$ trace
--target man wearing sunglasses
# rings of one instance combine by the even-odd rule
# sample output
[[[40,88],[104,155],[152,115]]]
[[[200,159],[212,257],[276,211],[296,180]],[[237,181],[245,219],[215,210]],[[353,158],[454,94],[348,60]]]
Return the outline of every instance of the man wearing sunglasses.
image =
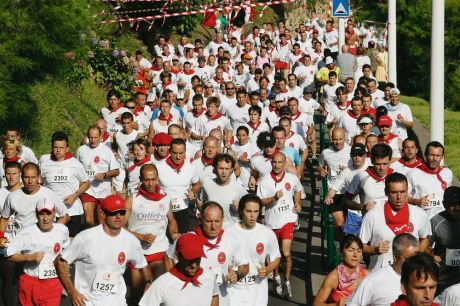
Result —
[[[123,277],[128,261],[141,271],[144,282],[148,285],[152,282],[152,276],[142,252],[140,241],[132,234],[122,228],[126,207],[125,201],[117,195],[109,195],[102,202],[102,214],[104,222],[98,226],[91,228],[80,233],[76,236],[68,248],[56,258],[55,264],[58,276],[63,286],[68,293],[73,305],[82,306],[87,304],[94,305],[126,305],[126,286]],[[75,284],[72,283],[69,272],[69,264],[76,262]]]

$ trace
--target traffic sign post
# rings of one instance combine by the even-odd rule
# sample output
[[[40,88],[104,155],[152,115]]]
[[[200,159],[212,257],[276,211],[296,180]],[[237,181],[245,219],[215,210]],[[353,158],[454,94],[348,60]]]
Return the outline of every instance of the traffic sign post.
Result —
[[[347,0],[332,0],[332,16],[335,17],[350,17],[350,8],[349,1]]]

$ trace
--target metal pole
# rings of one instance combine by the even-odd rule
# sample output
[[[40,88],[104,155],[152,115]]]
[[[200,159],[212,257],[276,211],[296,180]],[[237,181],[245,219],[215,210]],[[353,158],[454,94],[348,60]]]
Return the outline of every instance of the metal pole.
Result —
[[[339,23],[338,26],[339,41],[338,39],[339,49],[339,54],[343,53],[342,52],[342,47],[345,43],[345,18],[340,18],[338,19]]]
[[[444,142],[444,31],[445,15],[445,0],[432,0],[432,22],[431,45],[431,70],[430,113],[430,141],[438,141],[443,144]]]
[[[397,68],[396,45],[396,0],[389,0],[388,3],[388,54],[389,60],[388,58],[389,63],[388,76],[389,81],[397,85]]]

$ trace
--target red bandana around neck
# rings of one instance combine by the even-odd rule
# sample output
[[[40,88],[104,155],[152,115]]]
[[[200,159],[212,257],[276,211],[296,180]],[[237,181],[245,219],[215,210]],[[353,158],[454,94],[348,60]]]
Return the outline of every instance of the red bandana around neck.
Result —
[[[145,158],[139,161],[134,161],[133,165],[132,165],[128,168],[128,172],[129,172],[133,171],[136,167],[141,166],[150,161],[150,156],[146,156]]]
[[[106,142],[110,137],[110,135],[106,130],[102,135],[102,142]]]
[[[73,157],[71,153],[70,152],[66,152],[68,153],[65,153],[64,160],[67,160]],[[50,154],[51,160],[56,161],[57,161],[56,157],[53,154],[53,153]]]
[[[192,110],[192,113],[195,118],[197,118],[203,114],[206,110],[204,108],[199,112],[194,111],[196,110]]]
[[[159,201],[165,197],[167,195],[160,191],[160,187],[158,184],[156,187],[155,193],[151,193],[149,192],[140,185],[140,186],[138,189],[138,195],[142,195],[148,199],[154,201]]]
[[[140,113],[144,111],[145,110],[138,105],[136,105],[136,106],[133,110],[133,112],[134,116],[138,116],[139,114]]]
[[[378,139],[379,143],[384,143],[388,144],[389,142],[395,138],[399,137],[398,136],[392,133],[391,133],[387,136],[386,140],[383,135],[378,135]]]
[[[157,152],[156,150],[153,154],[155,159],[155,160],[160,161],[165,159],[169,157],[170,155],[169,150],[166,155],[167,156],[161,157]]]
[[[216,83],[221,84],[223,81],[223,77],[222,79],[218,79],[217,76],[214,76],[213,79]]]
[[[301,113],[299,110],[295,116],[291,116],[291,121],[295,121],[296,120],[300,117]]]
[[[397,300],[390,304],[390,306],[409,306],[409,305],[406,300],[405,295],[400,295]],[[431,306],[438,306],[439,304],[433,302],[432,301]]]
[[[221,242],[222,236],[224,232],[224,228],[223,230],[222,228],[217,237],[216,243],[214,244],[210,243],[208,239],[205,237],[203,232],[200,226],[197,226],[194,230],[195,232],[201,240],[204,246],[208,247],[208,251],[212,250],[219,247],[219,243]]]
[[[370,166],[366,169],[366,172],[377,182],[383,182],[386,178],[386,177],[394,172],[395,171],[391,168],[389,168],[387,174],[382,178],[377,175],[374,170],[374,167]]]
[[[219,112],[218,111],[215,115],[211,116],[206,112],[206,115],[209,120],[216,120],[222,117],[223,115],[223,114]]]
[[[195,73],[196,72],[192,69],[193,70],[185,71],[184,69],[183,73],[186,75],[191,75]]]
[[[259,130],[258,129],[260,126],[262,122],[260,121],[259,121],[255,124],[249,121],[247,124],[253,131]]]
[[[174,170],[178,173],[180,173],[181,169],[185,163],[185,160],[184,160],[178,165],[175,164],[171,158],[172,157],[168,157],[166,160],[166,163]]]
[[[182,290],[190,283],[191,283],[195,286],[199,287],[202,284],[198,281],[199,275],[200,277],[203,273],[203,269],[201,266],[199,269],[192,277],[188,277],[186,276],[175,267],[173,267],[169,272],[176,277],[182,281],[185,282],[181,290]]]
[[[341,103],[336,103],[337,108],[340,110],[344,110],[350,107],[351,106],[351,102],[349,101],[348,100],[345,107],[343,107],[339,104]]]
[[[356,119],[361,115],[359,114],[354,114],[352,110],[347,110],[348,115],[353,118]]]
[[[279,152],[278,148],[277,150],[276,148],[275,151],[271,154],[270,155],[265,152],[264,151],[263,155],[266,159],[266,161],[271,160],[275,154]]]
[[[9,158],[4,157],[3,160],[5,165],[10,162],[19,162],[20,158],[19,156],[14,156],[14,157],[7,159]]]
[[[443,179],[440,174],[440,173],[443,168],[444,167],[438,167],[438,169],[434,170],[430,169],[425,163],[423,163],[418,166],[418,167],[420,170],[426,173],[436,175],[436,176],[438,180],[441,184],[442,189],[445,190],[448,186],[447,182],[443,180]]]
[[[214,158],[208,158],[203,155],[201,158],[202,163],[206,166],[212,166],[214,161]]]
[[[111,109],[109,107],[110,113],[111,114],[122,108],[123,106],[122,104],[118,104],[115,108]]]
[[[158,120],[166,121],[167,123],[168,126],[173,120],[173,115],[171,114],[168,115],[168,117],[164,117],[161,113],[158,116]]]
[[[277,184],[279,184],[284,178],[286,173],[284,170],[283,172],[278,179],[276,175],[272,170],[270,173],[270,175],[275,182]]]
[[[414,168],[418,166],[422,163],[422,159],[421,158],[417,158],[414,162],[410,164],[405,161],[404,158],[400,158],[398,161],[406,167],[410,168]]]
[[[172,84],[172,81],[168,81],[170,82],[166,82],[162,84],[162,87],[164,91],[168,86]]]
[[[384,213],[385,221],[388,227],[393,231],[395,235],[402,233],[412,233],[414,230],[414,226],[409,220],[410,215],[409,214],[409,204],[405,203],[403,207],[398,211],[394,215],[392,207],[388,201],[384,205]]]

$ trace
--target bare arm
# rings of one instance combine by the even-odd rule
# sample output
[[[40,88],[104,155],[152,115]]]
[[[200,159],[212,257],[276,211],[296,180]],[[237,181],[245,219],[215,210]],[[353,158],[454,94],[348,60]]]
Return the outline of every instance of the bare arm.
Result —
[[[168,214],[167,212],[168,225],[168,229],[171,236],[173,240],[176,240],[180,235],[180,233],[178,231],[178,226],[176,221],[172,212],[172,204],[170,204],[170,208]]]
[[[65,260],[58,254],[54,262],[58,276],[61,283],[69,295],[74,306],[85,306],[85,301],[89,300],[86,297],[76,290],[70,278],[69,266],[66,260]]]
[[[219,306],[219,296],[217,295],[215,296],[213,296],[211,302],[211,306]]]
[[[8,257],[8,261],[12,262],[13,263],[22,263],[27,262],[36,263],[40,263],[44,256],[44,253],[42,252],[35,252],[37,253],[26,254],[22,254],[18,253],[11,255],[13,256]]]
[[[313,302],[313,306],[336,306],[336,304],[334,303],[327,303],[327,302],[332,291],[332,290],[336,288],[338,283],[337,274],[337,270],[335,269],[331,271],[325,279]]]

